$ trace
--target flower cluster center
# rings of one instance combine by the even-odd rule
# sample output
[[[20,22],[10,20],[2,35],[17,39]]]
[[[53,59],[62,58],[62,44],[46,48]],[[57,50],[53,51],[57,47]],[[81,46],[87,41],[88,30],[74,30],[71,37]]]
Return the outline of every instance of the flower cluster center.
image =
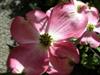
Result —
[[[40,35],[40,42],[43,46],[47,47],[51,45],[52,40],[51,36],[47,33]]]
[[[96,25],[90,24],[87,25],[87,30],[91,32],[92,31],[94,30],[95,26]]]
[[[78,5],[77,7],[77,11],[80,12],[81,8],[82,7]]]

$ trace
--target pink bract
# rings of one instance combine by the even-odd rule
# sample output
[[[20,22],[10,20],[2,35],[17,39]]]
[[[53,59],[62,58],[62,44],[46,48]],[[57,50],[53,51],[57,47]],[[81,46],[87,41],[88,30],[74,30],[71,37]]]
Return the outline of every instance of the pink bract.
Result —
[[[11,33],[13,37],[19,45],[19,46],[16,47],[10,52],[7,63],[8,68],[14,73],[21,73],[23,70],[26,74],[27,75],[39,75],[43,73],[43,72],[47,72],[51,75],[56,75],[54,74],[61,75],[68,75],[72,70],[74,65],[69,64],[72,63],[78,63],[79,61],[79,53],[76,47],[70,42],[69,42],[65,40],[72,37],[79,38],[82,34],[82,33],[85,29],[87,23],[87,19],[85,14],[80,12],[79,14],[75,8],[75,5],[72,3],[65,3],[63,4],[59,4],[54,7],[46,13],[43,12],[39,10],[35,9],[26,14],[26,15],[25,19],[24,17],[17,16],[13,21],[11,25]],[[40,38],[42,37],[40,36],[45,34],[48,34],[52,39],[50,45],[48,46],[43,46],[43,40],[41,44],[41,42]],[[20,68],[19,66],[20,64]],[[15,65],[17,66],[14,66]]]
[[[81,43],[85,44],[89,44],[91,46],[89,47],[96,48],[99,46],[100,46],[100,39],[99,35],[100,33],[100,29],[99,16],[98,11],[95,7],[91,7],[89,10],[89,8],[84,12],[86,13],[88,18],[88,22],[86,30],[82,36],[81,39]],[[92,31],[88,31],[88,28],[90,24],[93,28]]]

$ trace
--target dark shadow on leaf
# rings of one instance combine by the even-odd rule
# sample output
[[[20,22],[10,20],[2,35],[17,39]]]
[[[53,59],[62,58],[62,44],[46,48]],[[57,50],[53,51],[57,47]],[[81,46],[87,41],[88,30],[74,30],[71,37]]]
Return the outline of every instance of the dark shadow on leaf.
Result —
[[[100,74],[98,74],[96,68],[95,70],[91,69],[89,69],[80,64],[77,64],[74,68],[71,74],[71,75],[100,75]]]
[[[46,11],[58,3],[59,0],[13,0],[10,5],[10,10],[11,8],[12,12],[10,15],[11,19],[12,18],[16,16],[25,16],[26,13],[30,11],[34,8],[38,8],[45,12]]]
[[[49,74],[45,72],[46,73],[41,74],[44,75],[49,75]]]
[[[26,12],[27,12],[32,9],[29,7],[29,2],[26,2],[26,0],[25,1],[21,0],[14,0],[11,2],[10,9],[12,10],[12,14],[11,12],[10,17],[12,18],[16,16],[24,16]]]

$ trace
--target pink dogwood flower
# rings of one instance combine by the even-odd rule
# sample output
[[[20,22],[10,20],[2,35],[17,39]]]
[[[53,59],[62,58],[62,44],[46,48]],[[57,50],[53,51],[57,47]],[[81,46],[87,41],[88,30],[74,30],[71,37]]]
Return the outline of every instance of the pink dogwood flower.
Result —
[[[100,35],[100,28],[99,17],[98,10],[94,7],[92,7],[85,10],[85,11],[87,15],[88,19],[88,23],[85,31],[82,37],[81,38],[81,43],[85,44],[89,44],[91,46],[89,47],[96,48],[99,46],[100,46],[100,36],[96,33],[99,33]]]
[[[79,38],[84,30],[86,26],[87,22],[87,19],[85,15],[86,14],[80,13],[79,14],[75,8],[75,5],[72,3],[65,3],[63,4],[59,4],[54,7],[45,14],[44,12],[35,9],[26,14],[25,18],[20,16],[17,16],[13,21],[11,25],[11,33],[13,37],[19,45],[12,50],[11,51],[9,55],[7,63],[8,69],[9,69],[13,72],[11,73],[20,73],[24,71],[26,75],[39,75],[45,72],[47,72],[51,75],[67,75],[72,71],[73,67],[74,66],[70,64],[73,62],[74,63],[78,63],[79,61],[79,53],[76,47],[70,42],[66,41],[66,39],[72,37]]]

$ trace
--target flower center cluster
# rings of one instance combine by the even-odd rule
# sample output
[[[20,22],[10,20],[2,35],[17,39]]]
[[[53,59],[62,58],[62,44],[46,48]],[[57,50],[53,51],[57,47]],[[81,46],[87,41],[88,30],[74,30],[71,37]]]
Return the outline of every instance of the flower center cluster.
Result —
[[[87,30],[91,32],[92,31],[94,30],[95,26],[96,25],[90,24],[87,25]]]
[[[77,11],[80,12],[81,8],[82,7],[78,5],[77,7]]]
[[[43,46],[47,47],[51,45],[52,40],[51,36],[47,33],[46,33],[42,35],[40,35],[40,42]]]

